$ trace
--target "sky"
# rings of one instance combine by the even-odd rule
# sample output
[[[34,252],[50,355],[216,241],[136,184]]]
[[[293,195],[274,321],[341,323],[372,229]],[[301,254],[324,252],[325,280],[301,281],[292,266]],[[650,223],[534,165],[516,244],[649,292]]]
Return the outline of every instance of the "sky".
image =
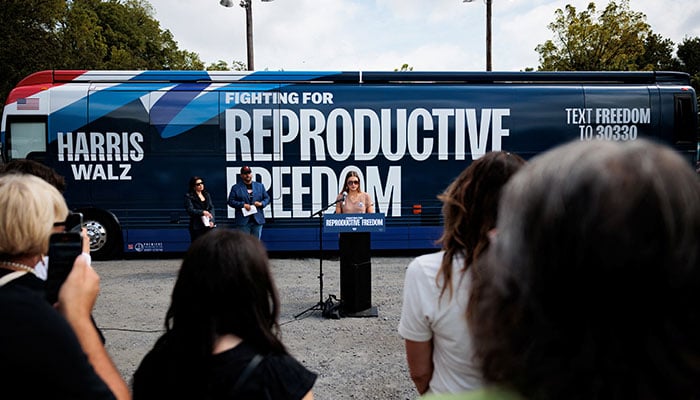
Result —
[[[390,71],[407,64],[417,71],[484,71],[486,62],[485,35],[486,6],[484,0],[465,2],[461,0],[281,0],[269,1],[253,0],[254,64],[256,70],[321,71]],[[222,60],[231,65],[234,60],[246,62],[245,10],[234,0],[235,6],[231,8],[222,7],[217,0],[146,0],[154,7],[154,18],[160,22],[161,28],[170,30],[181,49],[197,53],[206,65]],[[494,71],[516,71],[539,66],[539,56],[534,47],[554,37],[547,25],[555,19],[555,10],[570,4],[582,12],[591,0],[492,0],[492,62]],[[677,44],[687,37],[700,37],[700,0],[630,0],[630,10],[644,13],[652,30]],[[601,11],[607,4],[608,0],[593,0]]]

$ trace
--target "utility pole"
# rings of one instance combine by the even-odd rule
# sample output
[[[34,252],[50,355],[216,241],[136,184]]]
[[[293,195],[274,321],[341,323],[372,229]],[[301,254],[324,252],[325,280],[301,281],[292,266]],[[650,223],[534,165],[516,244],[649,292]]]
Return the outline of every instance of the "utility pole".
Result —
[[[253,29],[252,0],[240,0],[239,6],[245,9],[246,17],[246,34],[247,56],[247,70],[252,71],[254,70],[254,56],[253,33]],[[220,5],[228,8],[233,7],[234,3],[233,0],[220,0]],[[263,1],[273,1],[271,0],[260,0]]]

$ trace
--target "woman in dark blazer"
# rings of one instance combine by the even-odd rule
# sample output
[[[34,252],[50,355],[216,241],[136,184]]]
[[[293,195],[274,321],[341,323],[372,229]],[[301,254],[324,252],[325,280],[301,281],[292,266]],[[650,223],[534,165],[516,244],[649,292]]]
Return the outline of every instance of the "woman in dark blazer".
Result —
[[[200,177],[194,176],[189,179],[189,189],[185,196],[184,206],[190,218],[189,225],[189,231],[192,242],[200,236],[212,229],[215,225],[214,218],[215,213],[210,194],[204,188],[204,180]]]

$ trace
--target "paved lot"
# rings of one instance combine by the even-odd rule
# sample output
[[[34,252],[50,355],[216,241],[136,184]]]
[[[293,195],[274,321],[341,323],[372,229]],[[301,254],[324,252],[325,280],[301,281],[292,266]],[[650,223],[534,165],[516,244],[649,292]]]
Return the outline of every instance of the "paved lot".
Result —
[[[396,330],[400,315],[405,267],[411,259],[407,257],[373,257],[372,262],[372,304],[378,307],[378,318],[345,318],[338,320],[324,320],[318,311],[307,313],[294,320],[295,315],[319,302],[319,260],[311,258],[299,259],[272,259],[272,265],[282,304],[281,321],[284,341],[291,353],[309,369],[320,374],[314,389],[315,399],[411,399],[417,397],[406,366],[403,342]],[[94,315],[98,325],[103,328],[109,350],[123,376],[129,381],[142,358],[162,333],[164,317],[168,306],[172,289],[181,260],[177,259],[150,260],[95,261],[94,266],[101,276],[101,292]],[[335,259],[323,259],[324,298],[331,294],[339,295],[339,262]]]

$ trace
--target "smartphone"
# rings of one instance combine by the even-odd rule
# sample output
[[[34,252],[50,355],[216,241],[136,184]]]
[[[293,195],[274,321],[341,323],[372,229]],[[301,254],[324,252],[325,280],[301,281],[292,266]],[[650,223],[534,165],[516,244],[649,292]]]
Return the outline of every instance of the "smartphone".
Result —
[[[81,232],[83,225],[83,214],[76,212],[70,212],[67,217],[64,223],[66,231],[75,232]]]
[[[63,283],[71,271],[76,258],[82,253],[82,235],[78,232],[61,232],[59,233],[53,233],[50,237],[48,257],[48,266],[46,286],[46,297],[50,304],[56,303],[58,299],[58,293]]]

